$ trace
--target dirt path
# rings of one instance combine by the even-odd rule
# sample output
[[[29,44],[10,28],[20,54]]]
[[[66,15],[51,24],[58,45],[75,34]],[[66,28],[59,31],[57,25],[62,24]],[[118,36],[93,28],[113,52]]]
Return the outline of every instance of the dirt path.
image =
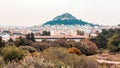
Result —
[[[98,62],[100,63],[104,63],[113,64],[120,65],[120,62],[114,61],[110,61],[97,59]]]

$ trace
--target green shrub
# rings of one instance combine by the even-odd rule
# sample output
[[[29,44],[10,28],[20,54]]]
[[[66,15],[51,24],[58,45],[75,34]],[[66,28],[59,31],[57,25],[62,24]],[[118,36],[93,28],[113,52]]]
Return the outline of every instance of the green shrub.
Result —
[[[116,28],[114,29],[103,29],[101,33],[100,34],[99,33],[97,37],[93,38],[91,38],[91,41],[95,42],[97,44],[98,48],[102,48],[106,49],[107,47],[108,42],[110,37],[112,37],[115,33],[120,34],[120,28]]]
[[[17,38],[14,42],[16,46],[20,46],[31,45],[32,43],[32,41],[21,37],[20,37],[18,38]]]
[[[23,58],[25,55],[26,57],[27,52],[15,46],[8,46],[3,48],[1,54],[2,52],[3,59],[7,62],[15,60],[19,60]]]
[[[120,50],[120,34],[114,34],[110,39],[109,37],[108,45],[109,46],[107,46],[110,51],[113,52],[119,52]]]

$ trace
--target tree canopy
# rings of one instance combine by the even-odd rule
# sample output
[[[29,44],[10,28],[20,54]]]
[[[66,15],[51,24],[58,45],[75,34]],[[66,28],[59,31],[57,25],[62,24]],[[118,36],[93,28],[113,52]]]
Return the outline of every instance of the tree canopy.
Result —
[[[114,34],[110,39],[109,37],[108,46],[109,49],[111,50],[109,51],[116,52],[120,51],[120,34]]]
[[[110,29],[106,30],[108,29],[103,29],[101,33],[96,37],[95,38],[91,38],[91,41],[95,42],[99,48],[105,48],[106,49],[108,44],[109,38],[111,38],[115,33],[120,34],[120,28],[115,28],[117,29]]]

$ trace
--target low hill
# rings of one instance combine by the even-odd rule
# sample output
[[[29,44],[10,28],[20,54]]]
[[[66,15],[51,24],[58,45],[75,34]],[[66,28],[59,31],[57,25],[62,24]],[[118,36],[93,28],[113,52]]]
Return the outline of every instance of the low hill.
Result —
[[[42,25],[63,25],[61,24],[66,25],[86,25],[95,26],[95,24],[89,23],[78,19],[72,15],[68,13],[64,13],[64,14],[57,16],[52,20],[45,23]]]

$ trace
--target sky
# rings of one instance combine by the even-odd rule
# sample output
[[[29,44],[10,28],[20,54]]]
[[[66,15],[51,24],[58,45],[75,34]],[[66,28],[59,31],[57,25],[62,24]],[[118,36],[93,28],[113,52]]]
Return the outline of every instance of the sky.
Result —
[[[40,25],[48,21],[53,19],[53,18],[66,12],[70,13],[71,14],[77,18],[82,20],[85,21],[92,23],[104,25],[116,25],[120,23],[120,0],[0,0],[0,25],[4,25],[5,26],[9,25],[14,26],[27,26]]]

